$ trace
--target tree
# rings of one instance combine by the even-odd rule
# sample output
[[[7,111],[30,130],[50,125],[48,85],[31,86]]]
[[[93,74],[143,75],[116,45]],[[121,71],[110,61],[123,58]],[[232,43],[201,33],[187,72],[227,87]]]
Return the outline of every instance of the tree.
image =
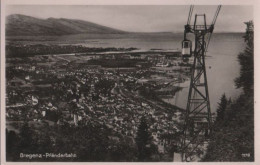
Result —
[[[238,59],[241,67],[240,70],[240,75],[239,77],[235,79],[235,84],[237,88],[242,88],[245,94],[248,94],[253,93],[254,79],[254,26],[252,21],[248,21],[250,22],[245,22],[245,23],[247,26],[246,32],[244,36],[244,39],[246,44],[246,48],[243,52],[238,55]]]
[[[138,161],[149,161],[151,155],[156,151],[155,146],[152,142],[152,137],[149,131],[149,129],[145,116],[141,117],[140,125],[138,127],[137,135],[135,139],[136,145],[137,143],[138,153]]]
[[[203,161],[211,161],[209,162],[216,161],[254,161],[254,112],[254,108],[253,99],[245,95],[242,95],[230,105],[227,106],[225,117],[221,125],[215,125],[214,130],[211,135],[209,145],[208,145],[206,154],[202,160]],[[249,154],[249,156],[244,157],[243,154]]]
[[[224,119],[226,109],[228,102],[228,101],[225,94],[224,94],[221,96],[220,103],[218,103],[217,114],[216,121],[218,122]]]
[[[37,143],[38,143],[38,149],[37,149],[39,153],[47,153],[52,151],[52,142],[50,136],[51,135],[47,132],[48,133],[44,132],[41,132],[43,133],[40,133],[39,137],[40,137]]]
[[[26,153],[35,152],[36,151],[38,147],[37,146],[37,142],[35,138],[35,133],[30,127],[28,123],[29,122],[25,122],[21,128],[20,130],[20,134],[19,135],[20,139],[18,143],[18,151],[23,151],[21,152]]]
[[[218,120],[223,119],[220,124],[215,124],[206,153],[202,161],[235,161],[239,162],[244,161],[254,161],[254,112],[253,77],[253,21],[247,22],[247,29],[244,38],[247,45],[244,52],[239,54],[238,57],[241,66],[240,75],[235,81],[237,87],[242,88],[244,92],[235,100],[229,101],[226,103],[226,99],[223,95],[220,102],[218,109]],[[223,108],[226,105],[225,111],[223,113]]]
[[[16,153],[17,147],[17,142],[19,139],[18,135],[13,131],[12,130],[8,131],[6,128],[6,157],[7,161],[14,161],[18,159],[17,152]]]

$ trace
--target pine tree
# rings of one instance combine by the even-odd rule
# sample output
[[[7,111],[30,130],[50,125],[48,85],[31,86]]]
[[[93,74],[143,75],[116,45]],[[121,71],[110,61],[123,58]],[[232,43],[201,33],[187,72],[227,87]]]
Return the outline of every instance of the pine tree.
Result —
[[[26,121],[20,129],[19,139],[18,144],[18,148],[17,150],[24,153],[30,153],[32,152],[37,153],[38,146],[35,132],[33,130]]]
[[[216,121],[218,122],[224,119],[226,109],[228,102],[228,101],[225,94],[224,94],[221,96],[220,103],[218,103],[217,114],[217,116]]]
[[[151,155],[150,150],[152,143],[152,137],[148,129],[147,121],[146,121],[145,117],[142,117],[141,120],[140,124],[138,128],[137,135],[135,139],[137,145],[138,151],[138,160],[141,161],[147,161]]]
[[[6,128],[6,157],[7,161],[14,161],[18,159],[17,154],[17,142],[19,139],[18,135],[13,131],[11,130],[12,131],[8,131]]]
[[[250,21],[245,24],[247,24],[247,28],[245,36],[244,36],[247,46],[243,53],[240,53],[238,57],[241,66],[240,75],[235,81],[237,87],[242,88],[244,92],[238,98],[227,103],[226,112],[222,111],[226,101],[222,95],[221,102],[218,108],[218,115],[217,120],[221,120],[224,114],[223,123],[214,125],[214,130],[213,134],[210,139],[206,154],[202,161],[230,161],[234,162],[249,161],[254,161],[254,145],[254,114],[253,83],[253,68],[254,70],[253,61],[253,23],[254,22]],[[242,156],[245,152],[249,156]]]
[[[247,26],[246,32],[244,36],[245,44],[246,42],[246,48],[243,52],[238,55],[238,59],[241,67],[240,70],[240,76],[234,80],[237,88],[242,88],[245,94],[251,94],[253,93],[254,79],[254,26],[252,21],[248,21],[250,22],[245,22],[245,23]]]
[[[228,104],[231,104],[232,102],[231,96],[228,101]]]

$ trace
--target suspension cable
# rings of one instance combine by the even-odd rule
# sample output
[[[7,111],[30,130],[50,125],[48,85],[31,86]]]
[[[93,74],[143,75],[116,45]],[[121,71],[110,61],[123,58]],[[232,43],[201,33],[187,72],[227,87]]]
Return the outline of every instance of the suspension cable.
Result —
[[[221,8],[221,6],[220,4],[217,8],[216,12],[211,25],[212,26],[214,27],[218,16]],[[212,34],[213,33],[210,33],[208,39],[207,44],[205,50],[205,55],[206,55],[211,38]]]
[[[215,25],[217,18],[221,8],[221,5],[219,5],[217,9],[214,17],[212,23],[212,25]]]
[[[191,5],[190,8],[187,22],[188,26],[190,23],[193,11],[194,5]]]

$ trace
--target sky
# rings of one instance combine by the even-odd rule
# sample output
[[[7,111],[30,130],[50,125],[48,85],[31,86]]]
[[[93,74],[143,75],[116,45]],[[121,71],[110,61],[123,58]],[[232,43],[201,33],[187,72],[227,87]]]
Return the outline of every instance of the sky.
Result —
[[[56,18],[65,18],[85,20],[113,28],[131,32],[183,32],[184,26],[187,22],[187,19],[190,6],[184,5],[160,5],[162,6],[155,5],[151,6],[141,5],[123,5],[115,6],[108,5],[104,6],[90,5],[9,5],[6,9],[6,16],[12,14],[22,14],[44,19],[51,17]],[[233,6],[222,6],[215,27],[215,32],[245,32],[245,26],[243,22],[253,20],[253,6]],[[216,10],[218,6],[199,6],[195,5],[193,13],[192,23],[194,19],[194,14],[206,14],[207,18],[207,24],[211,23]]]

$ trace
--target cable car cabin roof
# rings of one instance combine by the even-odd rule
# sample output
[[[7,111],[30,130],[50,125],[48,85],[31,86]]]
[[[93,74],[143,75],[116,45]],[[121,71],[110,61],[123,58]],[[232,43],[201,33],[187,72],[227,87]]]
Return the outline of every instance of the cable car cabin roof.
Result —
[[[181,42],[191,42],[191,40],[185,39]]]

